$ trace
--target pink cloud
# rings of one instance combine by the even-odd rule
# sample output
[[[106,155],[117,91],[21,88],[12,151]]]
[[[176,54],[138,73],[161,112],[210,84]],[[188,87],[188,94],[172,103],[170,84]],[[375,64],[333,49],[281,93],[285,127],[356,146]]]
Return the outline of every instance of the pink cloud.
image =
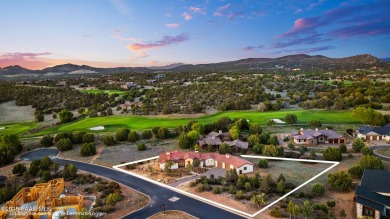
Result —
[[[229,9],[231,5],[230,3],[228,4],[227,4],[218,8],[214,13],[213,15],[216,16],[224,16],[226,15],[225,11]]]
[[[296,20],[295,19],[294,25],[290,30],[285,33],[278,35],[276,38],[290,37],[298,34],[307,33],[313,32],[315,29],[326,24],[326,22],[320,21],[320,18],[318,17],[312,17],[310,18],[300,18]]]
[[[114,34],[113,32],[112,37],[122,41],[135,41],[136,39],[137,38],[130,37],[126,37],[122,36],[122,35],[121,31],[117,30],[114,30]]]
[[[191,14],[187,12],[183,12],[181,16],[183,16],[185,20],[191,20],[192,19],[192,15]]]
[[[165,24],[166,27],[173,28],[177,28],[181,25],[177,23],[172,23],[170,24]]]
[[[127,46],[127,48],[133,51],[149,49],[155,48],[164,47],[171,45],[180,43],[189,40],[189,37],[186,35],[188,34],[180,34],[182,35],[174,36],[164,36],[163,39],[162,39],[158,41],[147,43],[134,43]]]
[[[201,14],[205,14],[205,10],[201,8],[195,7],[191,7],[188,9],[192,12]]]
[[[26,68],[33,69],[39,69],[47,67],[51,65],[51,63],[45,62],[47,61],[39,57],[42,56],[53,54],[48,52],[43,52],[45,53],[8,53],[1,55],[0,56],[0,67],[4,67],[14,65],[20,65]]]

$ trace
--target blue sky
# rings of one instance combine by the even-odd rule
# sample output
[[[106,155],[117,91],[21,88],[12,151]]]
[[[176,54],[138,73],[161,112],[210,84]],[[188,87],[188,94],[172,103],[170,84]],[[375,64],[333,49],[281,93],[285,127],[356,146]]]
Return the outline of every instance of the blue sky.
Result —
[[[193,64],[226,61],[252,57],[277,57],[294,54],[305,53],[311,55],[323,55],[331,57],[342,57],[360,54],[371,54],[378,57],[390,57],[390,5],[387,0],[365,1],[356,0],[344,1],[318,0],[299,1],[247,0],[238,1],[218,0],[185,1],[153,0],[144,1],[138,0],[90,0],[78,1],[72,0],[54,1],[2,0],[0,4],[0,25],[1,29],[0,40],[0,67],[17,64],[32,69],[39,69],[65,63],[84,64],[100,67],[164,65],[179,62]]]

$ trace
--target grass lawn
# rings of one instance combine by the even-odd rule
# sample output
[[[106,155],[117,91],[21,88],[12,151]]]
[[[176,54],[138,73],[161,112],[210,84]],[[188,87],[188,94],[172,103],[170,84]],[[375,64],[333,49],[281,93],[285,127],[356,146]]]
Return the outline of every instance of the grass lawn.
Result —
[[[254,111],[236,111],[220,112],[215,114],[202,117],[196,119],[186,118],[156,118],[152,116],[122,116],[120,115],[116,116],[104,117],[88,118],[80,120],[74,122],[51,128],[35,134],[35,136],[49,134],[54,134],[59,132],[74,131],[101,132],[111,132],[124,127],[134,130],[150,129],[155,126],[171,128],[186,124],[192,120],[196,120],[204,124],[213,122],[224,116],[227,116],[231,118],[245,118],[252,122],[258,123],[265,126],[269,119],[279,118],[283,118],[286,114],[291,113],[297,115],[299,124],[306,124],[311,120],[319,120],[324,124],[359,124],[358,120],[352,117],[352,111],[336,111],[314,110],[285,110],[283,111],[264,112]],[[91,131],[90,127],[104,126],[106,130],[98,131]]]
[[[91,93],[95,94],[100,93],[107,93],[108,95],[117,94],[122,95],[126,93],[128,91],[114,90],[78,90],[81,92]]]
[[[29,122],[31,123],[16,123],[0,124],[0,135],[5,134],[20,134],[34,128],[38,127],[38,125],[37,123],[33,123]]]
[[[330,85],[335,81],[333,80],[311,80],[309,81],[319,82],[323,82],[327,84],[331,84]],[[343,82],[344,85],[352,85],[353,81],[345,80]]]

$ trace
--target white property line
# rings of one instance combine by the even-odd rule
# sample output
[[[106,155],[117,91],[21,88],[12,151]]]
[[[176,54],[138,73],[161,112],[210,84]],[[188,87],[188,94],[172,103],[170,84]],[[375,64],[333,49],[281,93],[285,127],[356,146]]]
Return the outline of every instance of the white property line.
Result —
[[[113,166],[113,168],[124,173],[131,175],[144,180],[155,184],[165,188],[182,194],[204,202],[211,204],[215,206],[223,209],[228,210],[233,213],[244,215],[248,217],[252,218],[264,211],[291,194],[330,170],[339,164],[339,162],[332,161],[316,160],[301,159],[287,158],[275,157],[259,156],[245,155],[241,155],[242,157],[247,158],[262,158],[272,160],[296,161],[301,162],[324,163],[329,164],[334,164],[294,189],[263,208],[257,212],[253,214],[249,214],[245,212],[239,210],[207,199],[193,194],[159,182],[153,180],[148,178],[129,171],[124,170],[119,167],[121,167],[132,164],[158,159],[160,157],[157,156],[141,160],[135,161]]]

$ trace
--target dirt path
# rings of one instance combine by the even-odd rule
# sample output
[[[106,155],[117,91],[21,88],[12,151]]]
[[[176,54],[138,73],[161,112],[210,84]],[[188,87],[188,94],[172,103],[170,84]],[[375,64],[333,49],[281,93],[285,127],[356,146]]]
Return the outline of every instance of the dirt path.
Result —
[[[104,149],[103,146],[102,148],[98,148],[100,149],[98,150],[96,155],[91,159],[89,163],[93,163],[96,159],[98,159],[99,156],[103,153]]]

